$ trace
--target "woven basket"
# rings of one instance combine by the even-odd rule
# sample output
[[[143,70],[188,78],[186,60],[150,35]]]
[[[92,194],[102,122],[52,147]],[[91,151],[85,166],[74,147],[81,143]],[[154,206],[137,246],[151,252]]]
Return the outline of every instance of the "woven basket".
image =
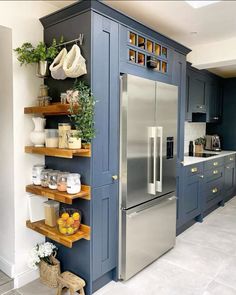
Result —
[[[44,284],[51,288],[55,288],[59,286],[58,285],[57,279],[61,272],[60,269],[60,262],[53,256],[51,256],[51,260],[53,263],[53,265],[51,265],[42,260],[41,261],[39,265],[40,275],[40,281]]]

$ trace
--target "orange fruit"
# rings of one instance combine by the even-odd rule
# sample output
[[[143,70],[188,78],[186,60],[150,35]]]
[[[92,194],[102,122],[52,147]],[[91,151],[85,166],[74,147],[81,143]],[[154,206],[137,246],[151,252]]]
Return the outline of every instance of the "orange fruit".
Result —
[[[69,214],[67,213],[63,213],[61,216],[61,217],[63,220],[67,220],[69,218]]]
[[[74,223],[74,219],[71,217],[69,217],[66,222],[67,225],[73,225]]]
[[[72,216],[74,220],[79,220],[80,216],[81,215],[77,212],[75,212],[75,214],[74,212]]]

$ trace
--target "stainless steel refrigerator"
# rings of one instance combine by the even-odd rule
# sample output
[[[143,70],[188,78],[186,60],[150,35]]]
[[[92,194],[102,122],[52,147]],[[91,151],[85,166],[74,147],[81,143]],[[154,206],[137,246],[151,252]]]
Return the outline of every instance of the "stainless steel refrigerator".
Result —
[[[121,80],[121,109],[120,132],[121,136],[120,147],[120,230],[119,271],[120,279],[127,280],[174,246],[176,234],[176,166],[178,87],[130,75],[122,75]]]

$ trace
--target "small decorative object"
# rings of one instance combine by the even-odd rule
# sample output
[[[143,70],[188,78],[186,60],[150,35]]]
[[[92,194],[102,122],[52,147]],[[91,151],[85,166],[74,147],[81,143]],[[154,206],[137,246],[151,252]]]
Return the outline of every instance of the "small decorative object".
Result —
[[[203,147],[205,144],[205,138],[203,137],[199,137],[201,138],[197,138],[195,141],[195,153],[202,153],[203,151]]]
[[[34,130],[31,132],[30,137],[31,141],[34,145],[36,147],[43,147],[45,142],[45,133],[44,128],[46,123],[46,119],[40,117],[36,117],[31,119],[33,120],[35,126]]]
[[[56,190],[57,188],[57,179],[58,175],[60,172],[61,171],[54,170],[53,171],[49,173],[49,185],[48,187],[53,190]]]
[[[59,80],[63,80],[67,77],[63,68],[63,64],[66,56],[67,55],[67,51],[64,47],[56,57],[50,67],[51,74],[53,78]]]
[[[49,105],[52,98],[48,96],[42,97],[38,96],[37,102],[38,100],[38,106],[48,106]]]
[[[61,93],[60,98],[61,98],[61,102],[62,104],[66,104],[67,102],[67,93]]]
[[[60,233],[66,235],[72,235],[77,232],[80,226],[81,220],[81,212],[75,209],[64,208],[60,213],[60,217],[57,221],[58,227]]]
[[[57,185],[57,190],[62,192],[66,192],[67,190],[67,178],[69,174],[70,173],[64,172],[62,172],[58,174]]]
[[[81,191],[81,187],[80,174],[76,173],[70,173],[67,177],[67,193],[70,194],[75,194],[80,192]]]
[[[49,176],[50,172],[54,171],[51,169],[44,169],[43,171],[42,169],[41,176],[41,186],[44,187],[49,187]]]
[[[46,147],[51,148],[57,148],[59,144],[58,129],[45,129],[45,137]]]
[[[60,203],[56,201],[50,200],[45,202],[44,203],[45,220],[45,224],[51,227],[55,227],[57,224],[57,220],[59,217],[59,211]]]
[[[81,138],[83,143],[90,143],[95,136],[94,119],[94,113],[95,101],[90,88],[80,81],[76,81],[72,90],[70,90],[67,94],[68,101],[70,105],[70,113],[69,117],[74,125],[77,132],[77,138]]]
[[[45,167],[44,165],[34,165],[32,171],[32,183],[35,185],[41,185],[41,174]]]
[[[66,76],[72,78],[76,78],[81,76],[87,73],[86,64],[85,65],[85,60],[81,54],[81,51],[79,46],[75,44],[74,44],[69,52],[66,56],[64,60],[63,66],[63,70],[64,70]]]
[[[61,295],[62,293],[63,288],[66,288],[70,290],[70,294],[75,294],[85,295],[84,290],[85,285],[85,281],[79,277],[75,275],[70,272],[66,271],[67,272],[63,272],[58,278],[58,284],[59,284],[58,288],[57,295]]]
[[[45,242],[47,243],[38,244],[32,249],[30,255],[28,263],[29,267],[33,269],[37,269],[39,266],[40,274],[40,281],[44,284],[51,288],[56,288],[58,285],[57,279],[61,272],[60,269],[60,262],[56,259],[57,247],[53,244],[49,242]]]
[[[58,124],[59,136],[59,148],[68,148],[68,135],[71,130],[71,125],[68,123],[60,123]]]
[[[71,149],[80,149],[81,147],[81,138],[78,138],[78,132],[75,130],[71,130],[68,137],[68,148]]]

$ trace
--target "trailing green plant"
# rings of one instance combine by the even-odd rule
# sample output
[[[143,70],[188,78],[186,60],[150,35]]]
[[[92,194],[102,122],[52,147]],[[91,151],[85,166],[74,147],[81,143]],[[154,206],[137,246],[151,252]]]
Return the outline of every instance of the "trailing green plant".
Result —
[[[39,44],[35,47],[30,43],[27,42],[22,44],[22,46],[15,49],[13,50],[18,54],[17,58],[21,65],[25,64],[29,64],[36,63],[40,61],[45,61],[52,62],[53,60],[57,55],[60,49],[61,48],[57,46],[60,45],[63,41],[63,37],[61,37],[61,38],[58,45],[57,44],[57,42],[55,38],[53,38],[52,45],[48,48],[44,42],[39,42]]]
[[[205,138],[204,137],[200,137],[195,140],[195,145],[205,145]]]
[[[83,143],[90,143],[93,138],[95,137],[94,116],[95,100],[93,95],[89,86],[85,85],[85,83],[81,81],[75,81],[74,85],[72,90],[67,91],[67,98],[69,102],[70,106],[70,114],[69,116],[77,131],[77,137],[82,139]]]

